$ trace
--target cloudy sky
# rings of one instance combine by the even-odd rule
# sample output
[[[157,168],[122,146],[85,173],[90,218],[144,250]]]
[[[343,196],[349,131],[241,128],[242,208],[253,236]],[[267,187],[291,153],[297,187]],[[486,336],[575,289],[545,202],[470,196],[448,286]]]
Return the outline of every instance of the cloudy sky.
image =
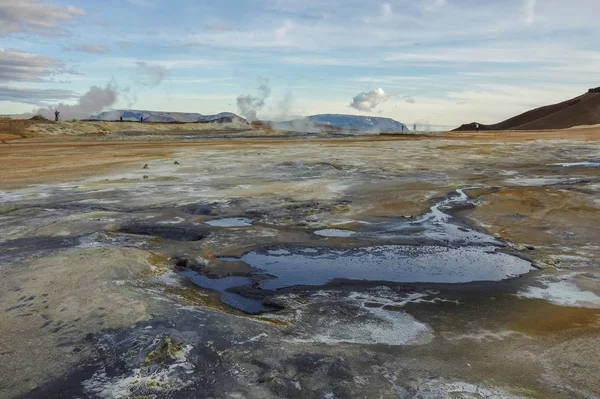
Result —
[[[598,24],[600,1],[592,0],[277,0],[0,0],[0,114],[27,112],[41,106],[74,102],[92,86],[106,87],[109,83],[118,90],[118,101],[111,107],[209,113],[237,110],[236,98],[241,95],[257,96],[266,83],[271,92],[258,116],[264,118],[279,118],[320,113],[350,113],[391,117],[410,125],[417,122],[450,127],[475,120],[485,123],[497,122],[525,110],[579,95],[592,86],[600,86],[600,31]]]

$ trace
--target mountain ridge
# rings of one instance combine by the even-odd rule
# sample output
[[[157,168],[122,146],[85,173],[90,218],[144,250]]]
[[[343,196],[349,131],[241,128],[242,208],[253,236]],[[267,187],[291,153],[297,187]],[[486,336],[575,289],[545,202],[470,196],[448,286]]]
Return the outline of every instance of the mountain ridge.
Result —
[[[346,128],[350,130],[362,130],[370,128],[380,131],[409,131],[406,125],[391,118],[345,114],[318,114],[306,117],[306,118],[315,122],[330,124],[337,127]]]
[[[330,129],[345,131],[357,131],[369,133],[409,131],[406,125],[391,118],[368,116],[345,114],[317,114],[286,121],[273,123],[273,126],[279,129],[286,129],[296,131],[305,131],[310,132]]]
[[[318,132],[323,130],[360,131],[368,133],[409,131],[406,125],[391,118],[345,114],[317,114],[287,121],[275,122],[268,122],[274,127],[284,130],[311,132]],[[112,111],[105,111],[92,116],[91,119],[110,121],[119,120],[121,116],[126,121],[139,121],[141,117],[146,122],[181,123],[224,122],[235,122],[248,123],[245,119],[231,112],[223,112],[212,115],[206,115],[198,113],[170,112],[142,110],[114,110]]]

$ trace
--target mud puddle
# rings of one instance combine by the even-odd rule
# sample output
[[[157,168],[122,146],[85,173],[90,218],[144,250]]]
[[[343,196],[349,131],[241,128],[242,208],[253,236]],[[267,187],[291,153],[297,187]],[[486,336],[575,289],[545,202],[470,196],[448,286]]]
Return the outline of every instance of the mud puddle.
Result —
[[[340,229],[334,229],[330,228],[328,229],[323,229],[315,231],[314,230],[314,234],[319,235],[317,236],[336,238],[347,238],[352,236],[356,234],[356,232],[350,230]]]
[[[253,219],[241,217],[234,217],[230,218],[224,218],[211,220],[204,222],[208,225],[214,227],[247,227],[253,225]]]
[[[188,270],[179,272],[180,275],[190,278],[195,284],[203,288],[210,289],[219,292],[221,296],[221,302],[249,314],[256,314],[265,312],[275,309],[266,306],[259,300],[248,298],[226,290],[235,287],[250,285],[252,280],[248,277],[243,277],[233,276],[215,279],[210,278],[191,270]]]
[[[394,282],[399,283],[463,283],[479,281],[498,281],[523,275],[533,269],[529,261],[497,251],[492,247],[478,247],[452,248],[436,246],[387,245],[381,246],[345,249],[288,247],[284,249],[254,251],[243,255],[240,259],[261,273],[267,274],[275,278],[259,281],[260,288],[272,290],[299,285],[323,285],[335,279]]]
[[[460,284],[486,281],[496,282],[524,275],[534,269],[530,261],[499,251],[505,244],[491,235],[459,223],[450,213],[454,210],[473,205],[463,190],[459,189],[456,193],[434,204],[427,213],[419,217],[401,221],[371,223],[365,228],[370,231],[358,231],[330,228],[315,230],[314,234],[322,237],[345,239],[347,244],[353,239],[387,242],[381,245],[365,246],[364,241],[350,248],[338,248],[331,246],[299,246],[292,243],[274,247],[264,247],[246,253],[240,257],[220,257],[221,261],[237,262],[241,261],[249,265],[254,271],[249,277],[229,277],[221,279],[211,279],[195,272],[182,272],[184,276],[192,278],[198,286],[220,292],[224,303],[249,313],[265,311],[259,301],[253,301],[243,297],[251,292],[258,297],[266,297],[273,291],[291,287],[322,286],[344,280],[355,283],[379,282],[386,283]],[[224,222],[222,228],[241,218],[216,219]],[[423,240],[427,245],[412,244]]]
[[[266,249],[249,252],[239,258],[228,257],[218,258],[222,261],[243,261],[256,270],[250,276],[213,279],[194,271],[188,270],[180,272],[182,276],[190,278],[200,287],[217,291],[221,294],[222,302],[247,313],[254,314],[279,309],[266,307],[259,298],[271,296],[273,291],[291,287],[322,286],[340,281],[353,282],[353,286],[375,282],[384,284],[412,283],[455,284],[478,282],[496,282],[521,276],[534,269],[530,262],[521,258],[497,251],[495,247],[475,247],[453,248],[438,246],[388,245],[381,246],[340,249],[323,247],[300,247],[288,246],[275,249]]]

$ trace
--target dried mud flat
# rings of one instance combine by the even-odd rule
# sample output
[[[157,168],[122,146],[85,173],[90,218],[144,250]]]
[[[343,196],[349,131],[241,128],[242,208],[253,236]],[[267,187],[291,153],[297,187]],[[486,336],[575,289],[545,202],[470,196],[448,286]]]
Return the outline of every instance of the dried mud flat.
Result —
[[[135,142],[90,137],[71,139],[58,136],[19,140],[0,145],[0,397],[47,398],[199,398],[590,398],[600,396],[600,276],[598,260],[600,253],[600,128],[559,131],[337,138],[250,138],[151,141],[139,136]]]

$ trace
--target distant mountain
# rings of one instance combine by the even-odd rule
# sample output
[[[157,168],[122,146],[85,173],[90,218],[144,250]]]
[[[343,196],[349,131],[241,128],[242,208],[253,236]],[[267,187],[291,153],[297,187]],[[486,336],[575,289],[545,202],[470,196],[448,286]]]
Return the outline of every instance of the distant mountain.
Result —
[[[246,120],[230,112],[224,112],[214,115],[204,115],[196,113],[166,112],[138,110],[116,110],[112,111],[106,111],[91,117],[91,119],[104,120],[119,120],[121,116],[125,121],[139,121],[142,116],[145,122],[183,122],[187,123],[200,122],[239,122],[246,123]]]
[[[310,116],[303,118],[285,122],[279,122],[273,125],[279,129],[284,129],[304,131],[317,131],[329,128],[333,130],[342,130],[359,131],[369,133],[409,131],[409,129],[402,123],[389,118],[366,116],[335,114],[319,114]]]
[[[354,130],[370,132],[380,132],[407,131],[409,130],[406,125],[390,118],[337,114],[320,114],[309,116],[305,119],[318,123],[328,125],[346,130]]]
[[[284,122],[275,122],[270,124],[277,129],[307,132],[317,132],[325,130],[334,131],[358,131],[368,133],[410,131],[404,124],[389,118],[366,116],[335,114],[319,114]],[[121,116],[125,121],[139,121],[142,116],[145,122],[168,122],[191,123],[214,122],[234,122],[247,123],[246,120],[233,113],[225,112],[214,115],[204,115],[196,113],[166,112],[139,110],[115,110],[100,113],[91,117],[91,119],[110,121],[119,120]]]
[[[506,120],[499,123],[489,125],[479,124],[479,130],[530,130],[561,129],[584,125],[591,125],[600,124],[600,87],[591,89],[585,94],[563,102],[534,109]],[[476,122],[461,125],[456,131],[471,131],[476,130]]]

